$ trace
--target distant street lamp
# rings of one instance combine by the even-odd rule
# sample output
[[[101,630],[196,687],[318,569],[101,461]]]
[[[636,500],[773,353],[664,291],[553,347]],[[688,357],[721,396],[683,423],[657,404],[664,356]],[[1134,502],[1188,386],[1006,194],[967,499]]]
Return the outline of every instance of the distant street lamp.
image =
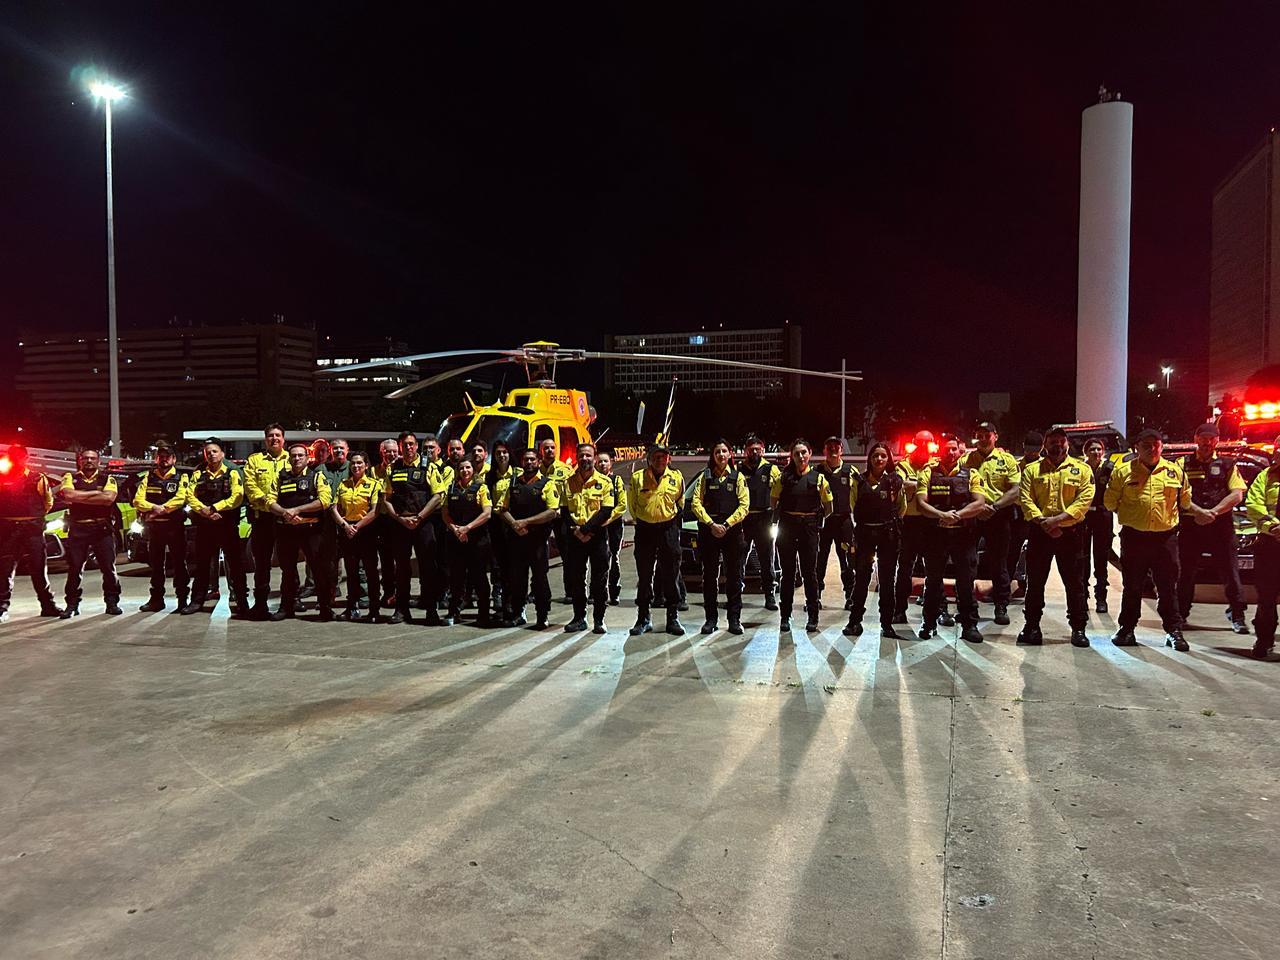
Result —
[[[106,196],[108,292],[108,331],[111,453],[114,458],[120,458],[122,454],[119,395],[116,294],[114,244],[112,169],[112,104],[128,95],[122,88],[109,82],[95,81],[89,84],[89,93],[104,104],[105,123]]]
[[[1168,390],[1170,386],[1170,380],[1171,376],[1174,371],[1173,367],[1169,365],[1161,366],[1161,373],[1165,378],[1165,382],[1166,390]]]

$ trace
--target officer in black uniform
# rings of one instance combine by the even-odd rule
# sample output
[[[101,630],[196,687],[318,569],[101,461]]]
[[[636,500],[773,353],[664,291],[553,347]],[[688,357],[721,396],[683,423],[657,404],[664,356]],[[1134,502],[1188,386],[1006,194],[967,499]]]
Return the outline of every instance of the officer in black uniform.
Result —
[[[919,635],[922,640],[936,635],[938,617],[942,606],[943,575],[948,558],[952,562],[955,573],[956,595],[962,639],[972,643],[982,642],[983,638],[977,627],[977,609],[972,588],[977,565],[975,523],[985,501],[980,491],[977,479],[969,469],[961,464],[959,442],[955,436],[945,436],[943,442],[939,463],[929,468],[925,484],[917,493],[917,503],[923,515],[935,522],[929,531],[925,546],[926,577],[923,620]]]
[[[275,516],[277,524],[277,552],[282,570],[281,600],[279,610],[270,617],[274,621],[282,621],[296,616],[300,589],[297,562],[299,550],[314,572],[321,621],[333,621],[333,586],[329,582],[330,564],[322,549],[323,537],[320,519],[332,504],[332,493],[323,472],[309,469],[309,446],[296,442],[288,448],[289,469],[276,475],[267,494],[268,509]]]
[[[33,587],[40,601],[42,617],[59,617],[63,612],[54,601],[48,577],[44,533],[45,517],[51,508],[53,497],[48,481],[41,471],[28,469],[28,452],[26,446],[14,444],[9,446],[0,462],[0,624],[8,621],[15,572],[20,558],[25,558]]]
[[[223,556],[227,569],[227,580],[236,615],[242,618],[249,616],[244,554],[240,531],[243,496],[243,488],[238,472],[226,464],[223,446],[218,438],[208,438],[204,445],[205,466],[192,475],[188,482],[188,507],[195,530],[196,563],[191,602],[180,610],[183,615],[199,613],[209,593],[210,579],[215,593],[218,586],[219,555]]]
[[[492,555],[489,567],[489,575],[492,583],[491,600],[494,616],[500,621],[509,619],[507,613],[506,582],[510,565],[510,550],[508,540],[508,528],[498,515],[506,489],[515,478],[517,470],[513,464],[510,447],[505,441],[499,440],[494,442],[489,452],[491,460],[483,476],[493,514],[486,527],[490,539]]]
[[[778,467],[764,459],[765,444],[759,437],[752,435],[745,440],[745,460],[738,468],[746,481],[749,497],[749,512],[742,525],[744,538],[743,569],[745,579],[745,567],[753,548],[759,562],[761,587],[765,595],[764,608],[772,611],[778,609],[775,594],[777,584],[775,561],[776,548],[773,530],[773,514],[771,499],[776,493],[781,473]]]
[[[411,561],[416,551],[422,595],[420,607],[425,610],[424,622],[428,625],[441,625],[438,604],[443,588],[437,557],[436,526],[431,517],[437,512],[447,488],[446,476],[452,481],[453,471],[442,472],[417,454],[417,438],[411,431],[400,435],[401,457],[393,464],[387,479],[382,508],[395,524],[395,572],[396,576],[395,609],[386,622],[394,624],[411,620]]]
[[[396,586],[395,553],[399,524],[388,516],[380,513],[373,525],[377,541],[377,551],[380,583],[383,594],[379,607],[394,609],[396,604],[392,603]],[[379,481],[384,490],[389,489],[389,478],[392,467],[400,455],[399,441],[393,438],[383,439],[379,447],[379,464],[370,468],[370,474]]]
[[[621,582],[621,574],[619,556],[624,534],[624,518],[626,510],[627,486],[625,479],[613,472],[613,455],[611,451],[599,450],[596,456],[596,469],[611,481],[615,502],[615,512],[605,528],[610,554],[610,561],[608,579],[608,604],[615,606],[620,602]]]
[[[1183,461],[1184,472],[1191,487],[1191,502],[1179,525],[1178,544],[1181,577],[1178,590],[1181,615],[1185,626],[1192,610],[1197,570],[1203,555],[1208,552],[1217,566],[1228,604],[1227,616],[1233,631],[1241,636],[1250,633],[1245,621],[1245,606],[1238,566],[1236,537],[1233,520],[1233,509],[1243,501],[1247,486],[1233,462],[1217,455],[1218,429],[1213,423],[1201,423],[1195,431],[1196,452],[1187,455]]]
[[[701,632],[709,636],[718,629],[718,595],[720,574],[724,571],[729,633],[741,636],[742,581],[740,575],[744,545],[742,523],[749,511],[749,495],[743,475],[732,464],[731,449],[726,441],[718,440],[712,446],[707,466],[694,482],[691,499],[692,511],[699,521],[697,546],[702,569],[703,602],[705,619]]]
[[[897,638],[893,622],[896,609],[894,587],[900,540],[900,520],[905,504],[903,496],[904,478],[894,467],[891,451],[886,444],[877,441],[869,448],[866,471],[855,475],[851,497],[853,518],[856,525],[854,540],[856,545],[853,560],[855,584],[849,606],[850,618],[842,633],[848,636],[860,636],[873,562],[878,557],[879,608],[882,637]]]
[[[116,547],[115,522],[118,517],[116,480],[100,469],[98,451],[83,450],[77,453],[77,473],[65,475],[60,491],[61,497],[67,502],[68,535],[66,541],[67,578],[66,585],[66,605],[62,614],[63,619],[79,615],[82,575],[89,551],[93,553],[102,577],[102,585],[107,615],[122,614],[119,604],[121,589],[115,566]]]
[[[139,607],[141,612],[158,612],[165,609],[166,558],[174,565],[173,585],[180,610],[187,603],[189,582],[186,560],[186,493],[185,478],[177,472],[175,455],[168,442],[160,441],[155,444],[155,466],[140,478],[139,486],[133,502],[140,520],[145,524],[148,540],[148,560],[151,572],[149,601]]]
[[[531,578],[537,620],[535,629],[546,630],[551,603],[551,590],[548,579],[548,538],[560,511],[559,482],[539,471],[540,456],[535,448],[527,448],[520,452],[521,474],[513,478],[505,492],[501,515],[509,529],[510,563],[506,592],[509,599],[507,618],[501,625],[509,627],[525,624],[524,609],[529,592]]]
[[[1084,459],[1091,469],[1095,490],[1094,498],[1085,518],[1082,546],[1082,579],[1087,594],[1091,568],[1094,581],[1095,610],[1098,614],[1108,613],[1107,597],[1109,576],[1109,563],[1114,535],[1113,514],[1105,508],[1103,501],[1114,465],[1106,456],[1104,443],[1098,439],[1090,439],[1083,446]]]
[[[781,475],[776,496],[773,501],[778,525],[777,547],[782,567],[780,602],[780,632],[790,632],[790,620],[797,577],[803,582],[807,615],[806,632],[818,631],[818,596],[817,555],[821,520],[832,512],[832,495],[825,477],[809,463],[811,448],[806,440],[798,439],[792,442],[790,462]]]
[[[843,461],[843,444],[840,438],[832,436],[824,440],[824,460],[816,466],[826,479],[833,497],[833,511],[823,522],[819,543],[819,554],[817,564],[818,583],[820,597],[824,588],[831,550],[835,545],[843,593],[843,605],[848,608],[854,585],[854,571],[852,561],[854,542],[854,530],[850,504],[850,495],[857,472],[853,465]]]
[[[464,457],[455,463],[455,478],[446,492],[443,508],[444,525],[451,538],[450,558],[451,602],[444,624],[451,625],[459,620],[468,585],[476,591],[477,615],[475,626],[483,628],[491,626],[489,614],[490,590],[488,575],[491,553],[488,525],[492,511],[487,488],[482,479],[476,478],[473,461]]]

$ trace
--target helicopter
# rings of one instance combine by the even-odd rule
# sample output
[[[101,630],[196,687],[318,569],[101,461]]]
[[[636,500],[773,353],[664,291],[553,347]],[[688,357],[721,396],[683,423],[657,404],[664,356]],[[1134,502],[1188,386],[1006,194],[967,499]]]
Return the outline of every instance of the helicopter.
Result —
[[[557,459],[573,464],[578,443],[596,441],[590,430],[597,417],[585,391],[558,387],[555,378],[558,363],[616,359],[693,363],[834,379],[861,380],[856,372],[845,374],[707,357],[645,353],[604,352],[562,347],[551,341],[534,341],[510,350],[468,349],[416,354],[327,368],[320,375],[337,375],[427,360],[482,356],[489,358],[460,366],[393,390],[385,399],[399,399],[443,381],[498,363],[523,365],[529,385],[510,390],[497,404],[478,405],[464,392],[467,411],[447,417],[437,436],[442,446],[457,438],[465,444],[481,440],[489,447],[502,440],[514,451],[550,440],[555,443]],[[638,459],[644,455],[645,442],[639,438],[643,407],[637,421],[635,442],[629,447],[626,440],[615,435],[614,444],[622,460]],[[663,430],[656,435],[653,442],[669,442],[675,383]]]

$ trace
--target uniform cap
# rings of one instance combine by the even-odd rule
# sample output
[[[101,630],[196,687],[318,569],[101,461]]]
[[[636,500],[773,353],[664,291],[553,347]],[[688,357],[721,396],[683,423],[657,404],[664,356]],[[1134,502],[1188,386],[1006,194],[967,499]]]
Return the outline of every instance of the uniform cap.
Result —
[[[154,444],[154,448],[157,453],[164,452],[173,452],[170,444],[164,440],[159,440]]]
[[[1199,425],[1194,432],[1195,437],[1205,436],[1208,437],[1219,437],[1219,431],[1216,425],[1210,422],[1206,422]]]
[[[647,446],[647,454],[656,453],[654,452],[661,453],[670,454],[671,452],[668,446],[663,443],[655,443]]]
[[[981,421],[976,428],[977,432],[982,432],[999,433],[997,426],[993,423],[989,421]]]
[[[834,444],[843,448],[843,442],[840,437],[832,436],[828,436],[824,441],[823,445],[824,449],[829,446]]]
[[[1163,442],[1164,438],[1160,431],[1152,428],[1147,428],[1138,433],[1133,442],[1135,446],[1146,440],[1155,440]]]
[[[1035,430],[1029,431],[1025,434],[1023,442],[1025,446],[1037,445],[1036,446],[1043,444],[1044,435]]]
[[[1055,436],[1067,437],[1067,433],[1065,429],[1061,427],[1053,427],[1046,432],[1045,439]]]

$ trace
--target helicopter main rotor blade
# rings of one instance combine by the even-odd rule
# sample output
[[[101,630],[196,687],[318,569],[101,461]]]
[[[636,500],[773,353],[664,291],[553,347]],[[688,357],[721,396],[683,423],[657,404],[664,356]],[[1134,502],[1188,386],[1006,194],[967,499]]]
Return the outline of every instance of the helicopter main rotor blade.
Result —
[[[393,400],[403,398],[422,389],[451,378],[488,366],[508,362],[508,358],[499,358],[452,369],[402,387],[386,395],[385,399]]]
[[[505,359],[524,356],[521,351],[509,350],[467,349],[399,356],[385,359],[325,368],[316,371],[317,375],[325,376],[369,369],[376,369],[424,360],[438,359],[450,357],[495,354],[500,355]]]
[[[837,371],[833,373],[799,368],[706,357],[661,354],[655,353],[626,353],[585,351],[585,357],[595,359],[621,359],[701,364],[826,378],[830,379],[860,381],[863,377],[852,372],[843,375]]]

